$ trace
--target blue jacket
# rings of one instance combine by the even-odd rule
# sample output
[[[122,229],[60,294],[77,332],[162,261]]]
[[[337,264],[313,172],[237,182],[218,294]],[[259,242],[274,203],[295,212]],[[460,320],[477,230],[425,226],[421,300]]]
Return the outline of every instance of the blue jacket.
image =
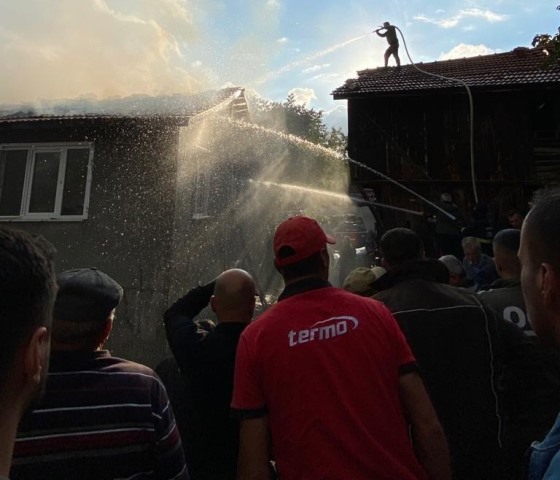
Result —
[[[531,447],[531,452],[530,459],[528,480],[554,480],[560,478],[560,414],[555,423],[545,438],[542,442],[534,442]]]

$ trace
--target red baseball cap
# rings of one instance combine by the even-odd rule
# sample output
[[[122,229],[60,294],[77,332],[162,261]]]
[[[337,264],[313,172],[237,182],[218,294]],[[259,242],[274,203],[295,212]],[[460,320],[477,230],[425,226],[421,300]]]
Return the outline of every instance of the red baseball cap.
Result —
[[[334,244],[336,239],[326,234],[316,220],[305,216],[294,216],[283,222],[277,227],[274,238],[274,243],[275,265],[280,267],[296,263],[324,249],[327,243]],[[290,247],[295,253],[287,257],[280,258],[279,252],[282,247]]]

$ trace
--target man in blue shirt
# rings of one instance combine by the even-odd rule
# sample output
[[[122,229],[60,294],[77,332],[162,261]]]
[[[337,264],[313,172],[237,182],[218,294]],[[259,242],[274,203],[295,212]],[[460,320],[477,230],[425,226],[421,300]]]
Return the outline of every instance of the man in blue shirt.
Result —
[[[499,278],[493,259],[482,252],[480,240],[475,237],[469,236],[462,239],[462,245],[465,256],[463,260],[463,264],[467,277],[474,282],[477,290],[486,290],[493,282]]]

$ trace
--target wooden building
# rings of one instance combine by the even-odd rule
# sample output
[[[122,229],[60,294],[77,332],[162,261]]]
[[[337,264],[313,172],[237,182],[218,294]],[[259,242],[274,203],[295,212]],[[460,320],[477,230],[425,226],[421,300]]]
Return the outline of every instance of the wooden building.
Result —
[[[388,68],[366,69],[333,92],[334,100],[345,99],[348,103],[348,153],[351,158],[403,184],[435,202],[443,192],[451,193],[467,215],[477,199],[489,204],[497,223],[507,209],[525,207],[533,191],[543,186],[560,182],[560,65],[546,66],[546,52],[521,47],[505,53]],[[352,165],[351,181],[360,188],[374,190],[377,201],[433,213],[430,206],[369,170]],[[471,115],[465,83],[471,89],[473,101],[473,149],[471,162]],[[383,212],[387,226],[403,223],[403,217]]]

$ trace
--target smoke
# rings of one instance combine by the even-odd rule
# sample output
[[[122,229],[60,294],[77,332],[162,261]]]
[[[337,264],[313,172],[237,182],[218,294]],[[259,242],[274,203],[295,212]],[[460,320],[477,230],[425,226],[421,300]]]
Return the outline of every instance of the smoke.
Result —
[[[157,94],[166,93],[194,93],[208,87],[211,76],[197,65],[196,58],[189,58],[190,46],[201,39],[193,14],[197,6],[186,0],[121,0],[114,2],[107,0],[0,0],[0,63],[2,67],[0,102],[6,103],[81,96],[93,96],[102,98],[127,95],[133,93]]]

